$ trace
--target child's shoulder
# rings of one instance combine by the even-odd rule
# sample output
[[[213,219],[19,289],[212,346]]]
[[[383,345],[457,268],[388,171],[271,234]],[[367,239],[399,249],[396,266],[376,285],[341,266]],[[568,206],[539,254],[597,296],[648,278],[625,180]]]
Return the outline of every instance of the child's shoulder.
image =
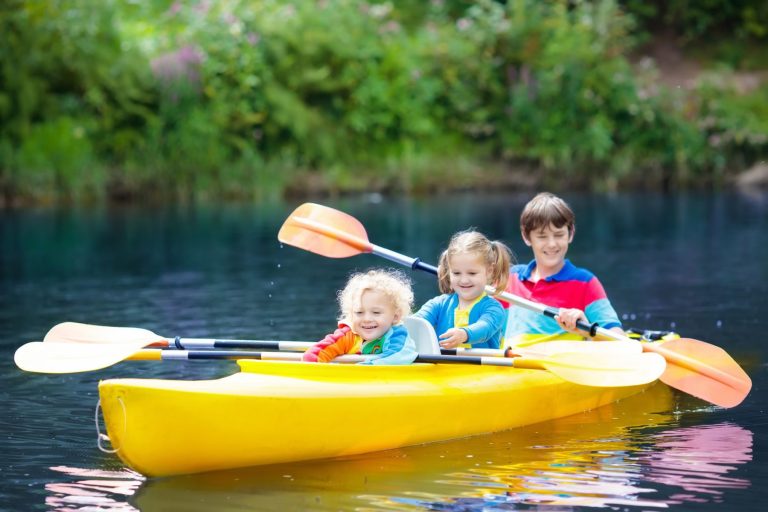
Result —
[[[458,296],[454,293],[446,293],[434,297],[428,300],[423,306],[445,306],[450,304],[458,300]]]
[[[530,275],[533,267],[535,266],[535,260],[531,261],[532,262],[512,265],[510,268],[510,275],[516,275],[524,279]]]
[[[568,281],[591,282],[596,276],[590,270],[574,265],[570,260],[566,260],[565,265],[562,270],[558,274],[559,280]]]
[[[502,305],[499,300],[489,295],[485,295],[478,303],[479,306],[483,307],[486,311],[490,310],[494,310],[498,309],[499,310],[504,311],[504,307]]]

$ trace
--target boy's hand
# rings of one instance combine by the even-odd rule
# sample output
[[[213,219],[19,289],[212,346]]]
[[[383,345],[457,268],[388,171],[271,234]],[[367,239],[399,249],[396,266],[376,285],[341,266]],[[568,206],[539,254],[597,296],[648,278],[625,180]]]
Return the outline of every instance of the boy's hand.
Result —
[[[441,335],[439,343],[441,348],[448,349],[455,349],[467,341],[468,337],[467,333],[464,329],[458,328],[451,328]]]
[[[586,323],[589,323],[584,312],[582,310],[575,308],[560,308],[558,314],[554,318],[560,326],[560,327],[569,332],[580,333],[575,324],[580,320]]]

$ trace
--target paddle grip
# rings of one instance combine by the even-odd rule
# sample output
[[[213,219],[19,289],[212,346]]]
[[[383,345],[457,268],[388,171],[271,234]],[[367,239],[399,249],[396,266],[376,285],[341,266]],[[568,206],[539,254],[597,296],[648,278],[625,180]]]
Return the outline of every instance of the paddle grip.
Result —
[[[437,275],[438,271],[437,267],[423,262],[418,258],[415,258],[411,266],[412,270],[420,270],[425,271],[434,275]]]
[[[576,322],[576,326],[583,331],[588,332],[590,337],[594,337],[597,333],[599,326],[597,322],[589,324],[580,320]],[[550,317],[554,319],[559,313],[559,308],[551,307],[547,307],[541,312],[545,315]]]

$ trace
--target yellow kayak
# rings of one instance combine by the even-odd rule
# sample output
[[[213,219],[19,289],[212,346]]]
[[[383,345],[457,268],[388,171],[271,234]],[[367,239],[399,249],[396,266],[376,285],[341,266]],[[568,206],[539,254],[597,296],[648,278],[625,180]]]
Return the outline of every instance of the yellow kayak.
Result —
[[[199,381],[147,379],[110,379],[99,383],[100,400],[108,435],[113,448],[124,463],[144,475],[155,477],[358,454],[505,430],[591,410],[642,391],[645,385],[622,387],[589,387],[566,381],[548,371],[487,366],[435,364],[417,364],[403,366],[336,365],[252,360],[239,360],[241,372],[220,379]]]

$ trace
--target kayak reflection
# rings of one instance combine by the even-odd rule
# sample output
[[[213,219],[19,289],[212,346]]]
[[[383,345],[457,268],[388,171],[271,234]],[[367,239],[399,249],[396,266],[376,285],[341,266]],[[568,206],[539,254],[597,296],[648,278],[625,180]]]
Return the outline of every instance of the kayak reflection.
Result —
[[[739,466],[752,460],[753,433],[740,426],[725,422],[713,425],[703,425],[660,432],[651,436],[652,444],[654,448],[644,455],[644,465],[647,465],[648,473],[644,476],[646,480],[679,489],[676,493],[672,493],[666,501],[670,504],[676,503],[709,501],[717,503],[721,502],[720,497],[727,489],[744,489],[750,487],[750,480],[729,476]]]
[[[490,435],[331,460],[265,466],[134,482],[124,487],[91,477],[69,485],[79,495],[89,490],[100,493],[98,498],[66,497],[67,484],[48,489],[58,501],[76,511],[78,502],[103,509],[154,511],[328,510],[353,509],[416,510],[466,510],[505,509],[532,506],[572,507],[576,506],[664,508],[676,503],[717,502],[726,490],[748,488],[750,481],[728,475],[752,459],[752,431],[729,423],[678,427],[679,416],[673,413],[673,393],[661,383],[622,401],[582,414]],[[312,442],[312,434],[308,433],[306,442]]]

